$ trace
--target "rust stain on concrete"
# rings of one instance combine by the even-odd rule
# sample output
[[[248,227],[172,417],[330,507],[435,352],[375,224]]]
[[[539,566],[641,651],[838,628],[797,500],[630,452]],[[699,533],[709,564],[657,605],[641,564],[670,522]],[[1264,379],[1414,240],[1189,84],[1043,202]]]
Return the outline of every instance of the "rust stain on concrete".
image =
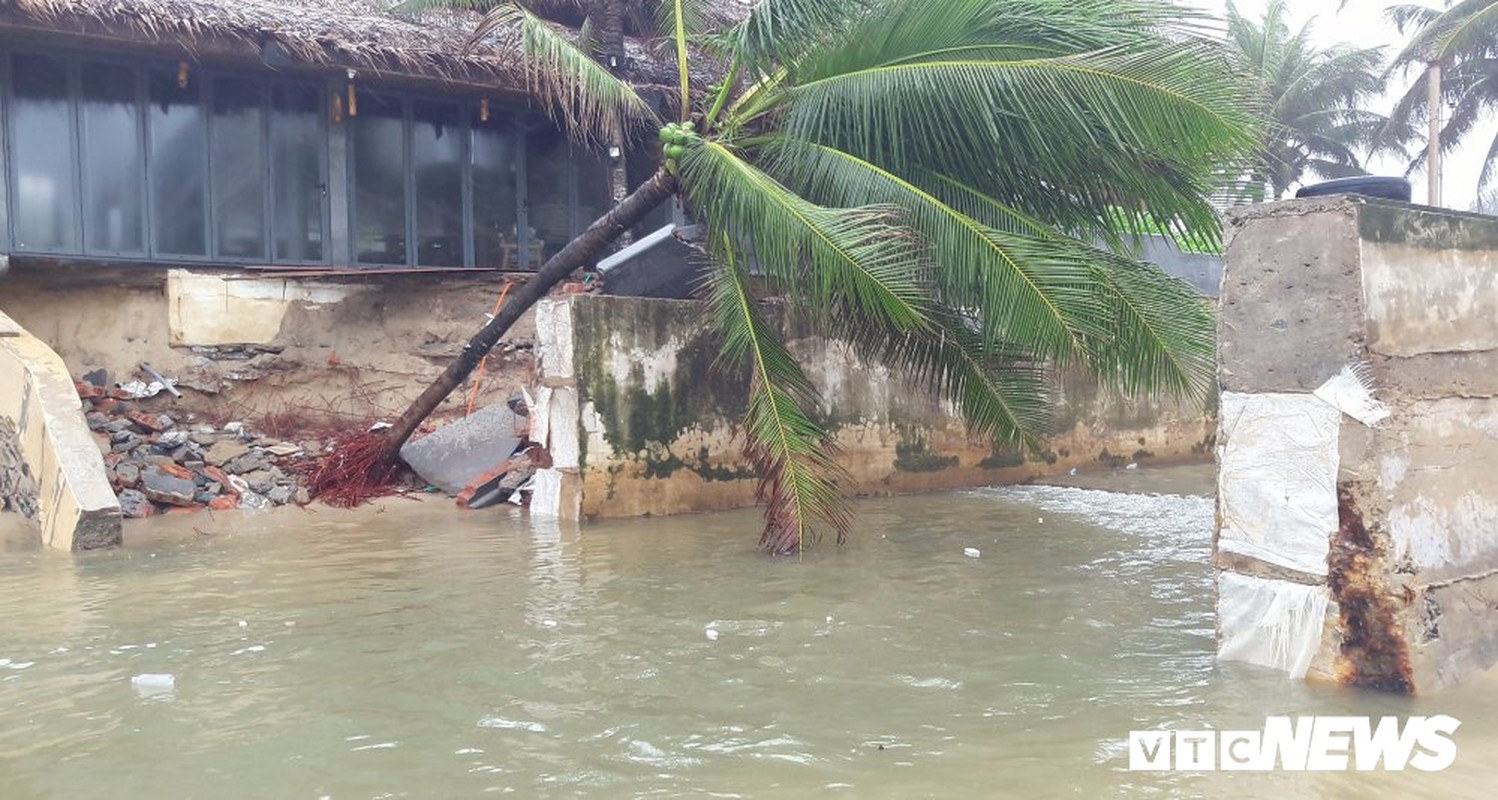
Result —
[[[1344,684],[1404,694],[1414,694],[1414,684],[1409,651],[1399,623],[1399,600],[1382,580],[1387,571],[1382,568],[1383,553],[1377,536],[1366,526],[1354,484],[1341,482],[1338,486],[1338,529],[1328,556],[1329,585],[1340,614],[1341,647],[1336,666],[1337,680]]]

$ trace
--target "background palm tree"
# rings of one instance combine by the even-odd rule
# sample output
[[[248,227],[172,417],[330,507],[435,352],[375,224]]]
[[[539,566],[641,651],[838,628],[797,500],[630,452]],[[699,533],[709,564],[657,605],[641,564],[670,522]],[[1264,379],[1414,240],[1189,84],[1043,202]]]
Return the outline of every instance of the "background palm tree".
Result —
[[[1383,93],[1382,48],[1361,48],[1344,44],[1321,49],[1312,42],[1313,19],[1293,32],[1286,21],[1286,2],[1273,0],[1259,19],[1246,18],[1231,1],[1227,6],[1227,39],[1241,65],[1260,82],[1265,120],[1260,169],[1254,174],[1261,189],[1267,182],[1270,197],[1279,199],[1310,173],[1327,179],[1365,174],[1361,155],[1387,125],[1387,118],[1366,108]]]
[[[1192,13],[1155,0],[762,0],[735,26],[693,29],[695,0],[669,0],[670,42],[680,64],[682,105],[665,128],[634,90],[591,59],[574,34],[554,27],[517,2],[491,9],[476,35],[512,28],[530,61],[532,91],[550,102],[555,117],[574,133],[613,128],[658,131],[667,161],[649,180],[548,261],[384,436],[389,456],[532,304],[660,203],[679,194],[702,228],[712,264],[707,307],[723,339],[720,366],[751,375],[745,447],[760,473],[767,522],[761,544],[774,552],[794,552],[828,526],[842,538],[851,520],[829,433],[817,419],[815,390],[780,338],[760,299],[771,295],[818,330],[844,339],[959,406],[975,434],[1005,443],[1034,443],[1045,428],[1055,370],[1082,367],[1118,389],[1202,398],[1213,382],[1213,323],[1207,305],[1190,286],[1123,255],[1133,231],[1163,229],[1176,235],[1215,239],[1217,219],[1207,199],[1226,168],[1244,168],[1258,140],[1251,94],[1219,42],[1204,37]],[[700,70],[725,76],[708,93],[690,81],[686,60],[693,51],[713,54]]]
[[[1415,4],[1392,5],[1385,13],[1404,31],[1409,30],[1411,39],[1390,63],[1389,73],[1414,67],[1423,68],[1392,109],[1384,139],[1395,140],[1420,126],[1429,126],[1432,121],[1430,92],[1434,65],[1439,67],[1437,93],[1438,104],[1450,110],[1444,119],[1435,118],[1438,129],[1431,137],[1441,154],[1460,146],[1483,119],[1491,119],[1492,112],[1498,109],[1498,0],[1465,0],[1440,7]],[[1477,186],[1480,194],[1491,185],[1498,156],[1498,134],[1489,145]],[[1421,167],[1428,158],[1429,149],[1411,161],[1410,172]]]

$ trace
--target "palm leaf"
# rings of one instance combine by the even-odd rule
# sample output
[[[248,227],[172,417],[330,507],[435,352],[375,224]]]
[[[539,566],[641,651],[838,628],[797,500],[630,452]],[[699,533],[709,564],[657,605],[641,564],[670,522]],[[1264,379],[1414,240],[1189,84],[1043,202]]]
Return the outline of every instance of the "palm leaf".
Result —
[[[833,208],[821,207],[795,194],[719,142],[705,141],[690,147],[679,162],[683,189],[696,215],[712,234],[733,239],[774,284],[814,301],[825,313],[849,313],[890,329],[907,330],[924,326],[928,297],[918,244],[900,223],[898,210],[888,206]]]
[[[717,239],[714,246],[720,257],[710,276],[712,317],[723,336],[720,364],[748,368],[752,374],[745,422],[746,454],[760,476],[756,497],[765,505],[765,526],[760,546],[780,555],[799,551],[818,537],[818,522],[834,528],[839,544],[844,541],[852,520],[840,486],[848,477],[833,459],[834,443],[830,434],[812,419],[805,409],[815,404],[816,392],[775,331],[767,323],[748,290],[746,272],[736,260],[730,239]]]
[[[560,31],[515,2],[497,5],[486,13],[470,37],[476,44],[502,28],[518,31],[530,94],[543,100],[558,122],[579,138],[607,141],[659,120],[653,110],[628,83],[618,78]]]

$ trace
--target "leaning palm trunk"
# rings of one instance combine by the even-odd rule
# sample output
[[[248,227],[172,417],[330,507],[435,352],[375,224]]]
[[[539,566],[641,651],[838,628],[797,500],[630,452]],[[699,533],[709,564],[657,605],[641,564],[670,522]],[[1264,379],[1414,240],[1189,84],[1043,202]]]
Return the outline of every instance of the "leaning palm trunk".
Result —
[[[512,293],[509,300],[496,316],[473,336],[461,352],[447,367],[408,407],[385,432],[384,461],[393,462],[402,446],[422,422],[459,386],[463,383],[509,328],[551,289],[578,269],[595,261],[609,245],[672,195],[676,189],[676,179],[662,169],[548,260],[529,281]]]

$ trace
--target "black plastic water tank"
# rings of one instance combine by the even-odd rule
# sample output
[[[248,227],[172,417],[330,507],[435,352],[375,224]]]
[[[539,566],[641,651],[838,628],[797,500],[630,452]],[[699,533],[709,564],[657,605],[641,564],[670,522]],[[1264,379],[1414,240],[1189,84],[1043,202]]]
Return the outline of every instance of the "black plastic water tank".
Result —
[[[1396,177],[1368,176],[1357,176],[1332,180],[1304,186],[1297,191],[1296,197],[1301,198],[1345,194],[1353,194],[1409,202],[1412,194],[1411,184],[1407,179]]]

